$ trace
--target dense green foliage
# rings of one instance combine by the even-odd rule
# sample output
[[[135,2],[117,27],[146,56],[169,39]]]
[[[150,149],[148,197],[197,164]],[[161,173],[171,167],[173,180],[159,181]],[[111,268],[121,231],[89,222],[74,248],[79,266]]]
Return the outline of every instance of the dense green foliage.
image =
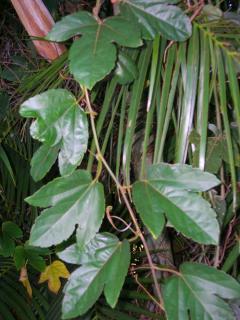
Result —
[[[234,303],[240,301],[239,266],[239,238],[238,201],[240,129],[239,61],[237,27],[239,16],[236,12],[229,16],[217,6],[195,2],[193,7],[174,0],[147,1],[143,0],[124,0],[117,3],[119,14],[110,16],[106,3],[97,2],[92,14],[86,9],[67,15],[58,21],[45,39],[49,41],[66,42],[70,50],[50,65],[32,75],[23,77],[16,93],[21,117],[12,110],[3,115],[0,154],[1,163],[2,219],[0,242],[1,267],[0,272],[0,286],[10,297],[0,297],[0,314],[4,319],[125,319],[210,319],[238,319],[238,311]],[[40,272],[44,280],[51,278],[50,290],[56,294],[59,290],[59,277],[68,278],[62,291],[54,298],[43,285],[35,285]],[[20,272],[20,287],[14,294],[13,289],[16,282],[16,270]],[[1,104],[10,104],[6,90],[1,92]],[[63,260],[71,274],[60,268],[57,259]],[[25,142],[18,138],[19,132],[26,127]],[[10,80],[6,76],[2,68],[0,75],[4,82]],[[54,311],[62,304],[62,314]],[[32,298],[28,298],[22,284]]]

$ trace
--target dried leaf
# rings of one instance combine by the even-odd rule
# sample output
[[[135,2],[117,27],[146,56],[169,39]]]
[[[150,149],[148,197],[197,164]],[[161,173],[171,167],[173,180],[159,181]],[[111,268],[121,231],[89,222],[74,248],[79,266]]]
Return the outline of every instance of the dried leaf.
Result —
[[[61,286],[61,283],[60,278],[68,278],[70,274],[66,267],[64,263],[58,260],[56,260],[50,265],[46,267],[45,271],[41,273],[39,281],[39,283],[44,283],[42,282],[48,281],[48,286],[49,290],[56,294],[57,294]]]
[[[22,282],[23,286],[25,287],[30,298],[32,298],[32,290],[30,282],[29,282],[27,270],[25,266],[21,268],[19,281]]]

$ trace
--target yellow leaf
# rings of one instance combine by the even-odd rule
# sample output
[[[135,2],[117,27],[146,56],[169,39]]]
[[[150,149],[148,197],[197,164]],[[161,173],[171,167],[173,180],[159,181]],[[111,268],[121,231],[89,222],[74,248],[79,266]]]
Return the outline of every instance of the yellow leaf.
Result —
[[[42,282],[48,281],[48,284],[49,290],[56,294],[57,294],[61,286],[60,276],[62,278],[68,278],[70,274],[66,267],[64,263],[58,260],[55,260],[51,265],[47,266],[45,270],[41,273],[39,281],[39,283],[44,283]]]
[[[32,289],[29,281],[26,267],[22,267],[20,272],[20,276],[19,281],[22,282],[23,286],[25,287],[30,298],[32,298]]]

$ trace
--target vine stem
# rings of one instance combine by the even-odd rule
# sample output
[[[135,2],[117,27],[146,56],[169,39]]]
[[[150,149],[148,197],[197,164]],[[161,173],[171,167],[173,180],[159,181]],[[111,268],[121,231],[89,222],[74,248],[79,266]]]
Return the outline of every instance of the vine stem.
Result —
[[[97,160],[101,162],[105,167],[112,179],[115,183],[130,214],[131,218],[136,230],[136,233],[140,238],[144,247],[148,261],[157,295],[159,300],[159,305],[163,311],[164,309],[163,300],[156,274],[156,269],[153,262],[147,243],[141,230],[134,212],[128,199],[125,192],[125,189],[120,183],[106,161],[101,152],[96,130],[95,121],[95,113],[92,107],[88,91],[86,88],[83,88],[87,106],[89,112],[91,125],[92,130],[97,152]]]
[[[157,306],[161,309],[162,307],[156,299],[152,295],[139,281],[137,275],[133,275],[133,277],[136,282],[139,286],[149,297],[152,301],[154,301]]]
[[[101,21],[99,17],[99,14],[101,7],[103,3],[103,0],[96,0],[96,3],[94,8],[93,9],[93,14],[98,21],[98,22],[102,22]]]
[[[181,275],[181,273],[176,270],[170,268],[164,267],[159,267],[155,265],[153,265],[153,268],[156,270],[163,272],[167,272],[172,274],[176,274],[175,275],[180,277]],[[139,267],[135,267],[134,270],[146,269],[150,269],[149,268],[148,266],[141,266]]]

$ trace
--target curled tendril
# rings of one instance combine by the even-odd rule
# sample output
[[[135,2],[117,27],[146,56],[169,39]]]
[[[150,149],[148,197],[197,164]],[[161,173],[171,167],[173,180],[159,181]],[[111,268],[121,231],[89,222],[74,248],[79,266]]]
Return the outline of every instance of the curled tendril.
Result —
[[[112,226],[115,230],[122,233],[128,230],[131,230],[135,235],[136,233],[137,232],[133,230],[131,226],[133,224],[131,223],[128,224],[125,220],[120,217],[113,215],[111,215],[112,206],[108,206],[106,209],[106,215],[108,220]],[[125,228],[121,229],[116,226],[113,220],[114,219],[120,221],[126,226]]]

